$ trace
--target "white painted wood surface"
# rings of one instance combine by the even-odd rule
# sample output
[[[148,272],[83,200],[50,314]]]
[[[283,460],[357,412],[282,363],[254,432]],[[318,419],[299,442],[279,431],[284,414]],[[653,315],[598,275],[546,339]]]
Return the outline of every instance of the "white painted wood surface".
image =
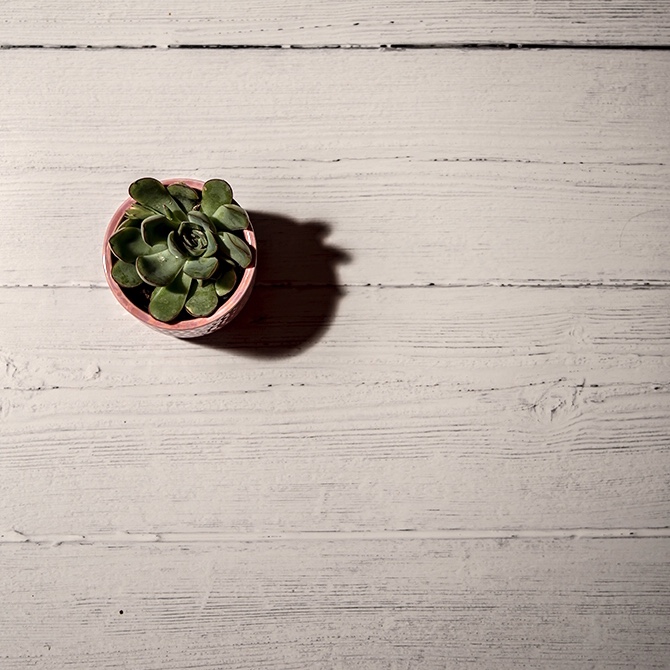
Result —
[[[670,80],[670,53],[578,51],[512,52],[425,50],[388,53],[377,51],[195,51],[47,52],[36,50],[1,52],[5,102],[0,109],[0,167],[6,179],[5,208],[19,212],[32,189],[63,198],[55,209],[51,197],[38,198],[31,209],[37,218],[55,224],[43,228],[42,243],[28,256],[15,254],[8,244],[0,248],[0,283],[7,285],[104,284],[98,257],[101,228],[133,179],[142,175],[207,177],[224,172],[235,182],[238,198],[247,208],[284,214],[300,223],[317,219],[333,227],[326,245],[349,252],[351,263],[337,263],[338,280],[346,284],[427,284],[532,282],[593,283],[667,281],[670,276],[670,195],[666,187],[670,178]],[[291,279],[291,259],[278,243],[271,257],[274,279]],[[208,72],[208,90],[191,91],[194,72]],[[32,231],[23,226],[11,232],[17,244],[28,245]],[[324,263],[311,252],[306,262],[315,261],[312,276]],[[404,235],[392,244],[389,229]]]
[[[136,532],[183,532],[212,529],[257,533],[340,530],[550,529],[666,526],[667,518],[668,427],[670,423],[670,340],[670,292],[664,290],[498,288],[346,289],[332,324],[309,350],[286,346],[313,332],[309,303],[331,299],[322,289],[258,288],[255,301],[228,336],[230,350],[200,346],[149,333],[126,317],[105,289],[6,289],[0,292],[2,311],[21,318],[4,338],[3,427],[9,446],[2,457],[8,475],[0,499],[7,520],[26,533],[84,534],[118,528]],[[306,313],[260,321],[273,299],[288,307],[294,301],[307,301]],[[47,326],[30,332],[34,318],[22,305],[51,316]],[[74,334],[70,326],[73,315],[85,320],[86,328]],[[249,341],[257,327],[267,329],[260,341]],[[118,493],[128,488],[132,499]]]
[[[275,0],[259,3],[230,0],[219,3],[208,0],[3,0],[0,4],[0,45],[132,45],[256,45],[351,46],[461,44],[517,44],[652,45],[667,44],[670,37],[670,8],[665,0],[530,0],[389,0],[383,3],[357,0],[314,0],[308,3],[297,0]]]
[[[0,233],[0,532],[0,668],[197,668],[656,668],[667,668],[670,413],[669,58],[666,50],[424,48],[489,43],[606,46],[667,46],[670,10],[665,2],[436,2],[264,4],[197,2],[0,2],[0,177],[3,217]],[[212,342],[182,342],[149,332],[121,311],[104,285],[99,261],[103,227],[132,180],[143,175],[231,178],[240,201],[253,212],[261,243],[259,286],[240,320]],[[172,49],[189,44],[310,47],[306,49]],[[154,46],[150,49],[54,49],[58,46]],[[402,44],[422,49],[319,49]]]
[[[317,537],[294,540],[164,543],[111,541],[93,546],[8,544],[0,555],[0,586],[6,597],[0,615],[0,646],[16,654],[4,661],[3,668],[144,668],[154,670],[292,668],[354,668],[364,670],[477,667],[487,669],[525,667],[552,668],[667,668],[668,581],[667,540],[437,540],[413,539],[323,540]]]

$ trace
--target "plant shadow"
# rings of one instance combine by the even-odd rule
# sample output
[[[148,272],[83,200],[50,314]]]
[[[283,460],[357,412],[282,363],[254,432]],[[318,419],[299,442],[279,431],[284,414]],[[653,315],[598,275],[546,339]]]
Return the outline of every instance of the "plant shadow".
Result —
[[[215,333],[191,341],[201,345],[259,358],[279,358],[298,354],[317,342],[329,327],[343,293],[338,283],[337,264],[350,261],[349,254],[326,243],[325,239],[330,232],[330,226],[320,221],[301,222],[274,213],[249,211],[257,240],[257,268],[256,283],[248,302],[241,312],[231,323]]]

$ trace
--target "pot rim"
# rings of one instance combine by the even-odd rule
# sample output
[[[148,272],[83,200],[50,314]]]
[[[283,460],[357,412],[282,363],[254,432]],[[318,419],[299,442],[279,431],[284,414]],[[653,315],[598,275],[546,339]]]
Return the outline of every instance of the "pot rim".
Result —
[[[106,280],[110,289],[119,303],[130,313],[139,320],[151,327],[168,333],[183,334],[202,329],[217,321],[221,320],[230,312],[243,305],[255,280],[256,268],[256,239],[252,224],[244,231],[245,239],[252,249],[253,253],[252,263],[245,269],[240,282],[230,298],[225,302],[213,313],[206,317],[191,318],[169,323],[159,321],[130,301],[121,288],[115,281],[111,274],[113,263],[113,257],[108,244],[109,239],[116,230],[126,211],[135,201],[132,197],[128,197],[116,210],[106,228],[103,245],[103,265]],[[201,190],[205,182],[201,180],[185,178],[172,178],[160,180],[166,186],[175,183],[183,183],[193,188]]]

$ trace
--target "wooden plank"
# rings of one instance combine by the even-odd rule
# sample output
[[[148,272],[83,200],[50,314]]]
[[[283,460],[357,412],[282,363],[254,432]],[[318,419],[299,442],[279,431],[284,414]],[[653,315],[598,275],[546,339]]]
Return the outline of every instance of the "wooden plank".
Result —
[[[670,177],[669,158],[670,54],[660,52],[568,52],[438,52],[292,51],[50,52],[1,52],[0,177],[4,211],[30,218],[39,223],[39,245],[31,225],[4,226],[0,232],[0,284],[101,285],[101,232],[132,180],[149,173],[158,176],[229,177],[245,207],[285,216],[265,225],[262,242],[272,249],[266,281],[362,284],[556,282],[560,283],[669,281],[670,275]],[[206,72],[211,95],[191,91],[193,72]],[[332,230],[329,238],[318,227],[302,225],[318,219]],[[350,255],[349,264],[336,259],[338,249]],[[169,72],[170,86],[156,73]]]
[[[490,528],[534,529],[666,526],[670,448],[670,290],[496,288],[350,289],[341,297],[325,290],[260,288],[238,324],[209,345],[175,340],[148,330],[116,306],[108,290],[8,289],[0,290],[0,308],[13,319],[0,329],[2,425],[0,527],[27,533],[91,533],[118,530],[156,532],[199,530],[270,532],[342,530]]]
[[[115,547],[3,545],[0,550],[0,584],[5,605],[0,611],[0,656],[5,670],[33,667],[48,669],[132,668],[146,670],[293,668],[315,670],[335,668],[386,669],[478,667],[484,669],[524,667],[561,668],[667,668],[668,648],[667,630],[670,571],[667,560],[668,540],[404,541],[400,540],[330,541],[309,538],[290,542],[203,544],[145,544]]]
[[[237,187],[242,202],[249,203],[260,246],[260,284],[428,285],[515,284],[626,284],[667,283],[670,279],[670,166],[540,166],[533,164],[423,162],[404,160],[353,160],[334,164],[280,162],[258,168],[247,167],[224,170],[193,170],[199,177],[228,176]],[[42,173],[32,170],[0,177],[8,211],[21,211],[36,189],[47,194],[45,200],[31,201],[32,217],[45,223],[40,230],[40,243],[31,246],[31,254],[17,254],[14,249],[32,244],[32,227],[4,227],[0,233],[0,283],[4,285],[103,286],[101,245],[104,226],[125,196],[128,184],[143,173],[118,174],[109,182],[101,171],[92,175],[73,170]],[[158,167],[144,172],[166,176],[171,173]],[[54,197],[63,198],[54,212],[50,207]]]
[[[397,44],[512,43],[662,45],[670,42],[670,11],[665,0],[638,0],[632,3],[621,0],[588,0],[578,3],[555,0],[528,3],[524,0],[487,1],[483,0],[423,1],[397,0],[381,3],[346,0],[334,4],[323,0],[306,3],[288,0],[275,0],[256,7],[239,0],[230,0],[223,5],[207,0],[172,0],[168,2],[134,2],[130,0],[68,0],[3,0],[0,27],[0,44],[139,45],[221,44],[226,45],[378,45]]]

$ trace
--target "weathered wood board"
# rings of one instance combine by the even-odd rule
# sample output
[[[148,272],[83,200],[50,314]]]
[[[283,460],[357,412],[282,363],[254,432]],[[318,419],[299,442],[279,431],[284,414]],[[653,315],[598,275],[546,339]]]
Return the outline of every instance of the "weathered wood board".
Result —
[[[155,334],[131,319],[103,289],[5,289],[0,292],[1,311],[14,315],[14,329],[3,336],[2,414],[3,440],[0,467],[7,475],[0,493],[0,525],[29,533],[89,533],[104,529],[163,532],[211,529],[229,532],[413,529],[636,527],[667,525],[670,445],[670,296],[667,290],[500,288],[400,289],[350,288],[341,296],[328,289],[287,289],[259,288],[245,315],[224,335],[200,345]],[[73,333],[70,324],[74,315],[87,326]],[[47,317],[35,330],[34,311]]]
[[[0,649],[5,670],[43,669],[140,668],[148,670],[293,668],[306,670],[339,668],[368,670],[475,667],[485,669],[525,667],[560,668],[668,668],[668,539],[558,540],[423,540],[419,539],[323,540],[317,536],[298,540],[162,543],[110,542],[108,546],[8,544],[0,547],[0,586],[5,604],[0,611]]]
[[[0,109],[0,134],[4,208],[14,216],[25,216],[25,201],[30,200],[30,218],[40,222],[39,244],[32,243],[33,226],[7,226],[0,230],[0,285],[102,285],[100,250],[104,226],[126,194],[127,183],[143,175],[208,177],[224,174],[235,184],[237,197],[248,209],[273,214],[271,221],[261,218],[263,281],[337,284],[627,283],[666,282],[670,276],[670,167],[670,123],[670,54],[663,52],[611,52],[606,59],[597,51],[495,53],[472,51],[341,52],[195,51],[163,52],[0,52],[0,82],[6,95]],[[194,72],[208,72],[208,89],[177,96],[174,91],[190,90]],[[29,245],[31,254],[16,254],[15,249]]]
[[[165,46],[202,45],[247,46],[348,46],[478,44],[639,45],[667,45],[670,41],[670,9],[664,0],[583,0],[577,3],[558,0],[527,1],[523,0],[390,0],[383,3],[355,0],[298,2],[294,0],[276,0],[255,4],[237,0],[215,3],[210,0],[152,0],[139,3],[132,0],[3,0],[0,10],[0,45]]]

